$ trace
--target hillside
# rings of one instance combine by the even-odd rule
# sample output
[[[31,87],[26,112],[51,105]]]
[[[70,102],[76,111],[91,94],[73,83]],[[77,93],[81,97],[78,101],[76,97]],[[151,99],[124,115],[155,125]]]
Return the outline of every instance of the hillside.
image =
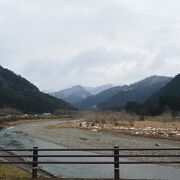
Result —
[[[85,89],[92,95],[96,95],[102,92],[114,87],[114,85],[110,84],[106,84],[104,85],[103,85],[95,87],[82,87]]]
[[[171,80],[172,79],[168,77],[156,76],[152,76],[133,84],[129,85],[127,89],[119,91],[119,92],[110,98],[103,102],[98,104],[98,108],[105,110],[118,110],[125,106],[127,102],[131,101],[141,103],[148,99],[151,95],[157,92]]]
[[[134,89],[139,88],[145,87],[160,83],[167,83],[173,78],[169,77],[161,76],[154,75],[149,77],[148,77],[142,80],[137,82],[130,85],[129,87]]]
[[[84,110],[95,107],[100,103],[107,100],[108,99],[119,92],[120,90],[125,89],[128,87],[126,86],[116,86],[118,87],[114,87],[106,90],[96,95],[92,96],[90,96],[82,101],[79,102],[75,104],[76,107],[82,110]]]
[[[128,102],[125,108],[128,112],[131,112],[139,114],[148,115],[158,115],[164,113],[172,113],[177,114],[180,110],[180,74],[179,74],[166,85],[164,87],[154,94],[146,101],[144,103]]]
[[[179,74],[170,82],[163,88],[158,92],[150,99],[154,100],[153,99],[159,100],[158,103],[158,109],[161,114],[164,110],[165,112],[168,108],[168,110],[176,112],[180,111],[180,74]]]
[[[11,71],[0,66],[0,108],[14,108],[23,112],[28,113],[35,113],[52,112],[58,109],[65,109],[67,110],[74,109],[72,106],[65,102],[61,100],[56,99],[56,98],[41,92],[40,92],[38,88],[28,81],[20,76]]]
[[[67,102],[73,104],[73,105],[80,101],[81,101],[89,96],[91,96],[91,94],[81,86],[79,85],[75,86],[74,86],[70,88],[69,88],[59,91],[53,93],[49,93],[53,96],[57,98],[62,99]]]
[[[65,89],[60,91],[50,93],[50,95],[54,96],[55,97],[60,98],[69,103],[79,108],[81,107],[81,102],[82,102],[86,99],[87,99],[87,104],[89,104],[88,102],[91,101],[89,102],[94,101],[90,99],[94,99],[93,96],[95,96],[100,93],[104,91],[113,87],[113,85],[111,84],[108,84],[104,85],[96,87],[86,87],[79,85],[74,86],[70,88]],[[96,104],[96,101],[95,103],[91,102],[93,103],[89,103],[92,105]],[[86,104],[86,100],[85,103],[83,106]]]
[[[164,112],[167,113],[171,112],[177,114],[180,110],[180,74],[179,74],[173,78],[170,82],[159,91],[151,96],[144,104],[138,105],[140,106],[139,111],[144,112],[147,114],[154,115],[160,114]]]
[[[178,74],[178,75],[174,77],[171,81],[158,92],[155,94],[154,94],[152,98],[164,96],[174,96],[179,97],[180,95],[180,74]]]

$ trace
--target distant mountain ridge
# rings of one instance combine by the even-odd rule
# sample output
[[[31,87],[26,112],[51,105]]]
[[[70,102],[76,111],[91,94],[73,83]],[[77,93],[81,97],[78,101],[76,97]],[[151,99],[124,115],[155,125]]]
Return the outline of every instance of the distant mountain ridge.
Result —
[[[114,85],[110,84],[104,84],[106,85],[102,85],[97,87],[82,87],[85,89],[92,95],[96,95],[106,90],[114,87]]]
[[[95,95],[109,88],[113,87],[113,85],[111,84],[108,84],[104,85],[96,87],[86,87],[79,85],[74,86],[70,88],[65,89],[60,91],[50,93],[52,96],[63,99],[65,101],[74,105],[75,105],[87,98],[93,95]]]
[[[51,93],[50,94],[55,97],[58,98],[63,99],[63,100],[72,104],[76,104],[75,103],[80,101],[88,97],[89,96],[91,96],[91,94],[81,86],[79,85],[75,86],[74,86],[70,88],[69,88],[59,91]]]
[[[150,97],[155,93],[157,92],[169,82],[172,78],[168,77],[160,76],[151,76],[133,84],[129,85],[125,90],[123,89],[113,96],[105,101],[104,101],[96,106],[99,108],[105,110],[118,110],[124,107],[128,101],[132,101],[136,102],[141,103],[148,99]]]
[[[53,112],[58,109],[68,110],[72,110],[75,108],[74,107],[62,100],[56,98],[44,93],[40,92],[38,88],[27,80],[19,75],[18,75],[11,71],[0,66],[0,108],[14,108],[23,112],[30,113],[38,113],[49,112]]]
[[[113,86],[112,84],[103,85],[96,88],[88,87],[84,87],[80,85],[74,86],[70,88],[59,91],[51,94],[52,95],[58,98],[62,98],[63,100],[68,102],[75,106],[77,108],[81,110],[95,109],[108,110],[118,110],[125,106],[127,102],[132,101],[136,102],[141,103],[145,101],[155,93],[157,92],[164,86],[172,79],[171,77],[159,76],[154,75],[146,78],[142,80],[129,85],[118,86],[114,87]]]
[[[119,92],[120,90],[125,89],[129,86],[124,85],[126,86],[119,86],[115,87],[105,90],[98,94],[93,96],[90,96],[83,100],[74,104],[75,106],[76,107],[82,110],[90,109],[92,108],[96,108],[98,104],[109,99],[111,97]]]
[[[135,83],[128,85],[114,87],[106,90],[96,95],[87,97],[87,98],[79,102],[74,104],[78,109],[84,110],[93,108],[97,108],[105,110],[113,110],[118,109],[123,106],[130,100],[139,101],[137,102],[142,102],[145,100],[155,92],[156,92],[167,83],[172,79],[170,77],[158,76],[154,75],[154,76],[149,77]]]
[[[165,83],[169,82],[172,78],[173,77],[160,76],[155,75],[148,77],[140,81],[134,83],[130,85],[129,84],[129,88],[134,88],[132,89],[143,87],[149,86],[160,83],[165,82]]]
[[[160,90],[155,93],[150,97],[143,103],[131,102],[127,103],[126,107],[126,110],[134,113],[146,115],[158,115],[164,113],[162,112],[169,113],[167,112],[172,112],[175,114],[180,112],[180,74],[179,74],[176,76],[163,87]]]
[[[34,113],[53,112],[56,110],[76,110],[73,105],[81,110],[86,110],[94,108],[104,110],[120,110],[124,108],[128,111],[133,112],[154,115],[161,113],[168,110],[176,111],[180,111],[180,74],[173,78],[169,77],[161,76],[152,76],[144,79],[135,83],[129,85],[117,86],[115,87],[111,84],[101,86],[94,88],[88,87],[84,87],[80,85],[74,86],[70,88],[57,92],[51,93],[53,96],[47,94],[40,91],[37,87],[27,80],[11,71],[0,66],[0,108],[13,108],[21,111],[27,113]],[[58,99],[52,96],[58,97]]]

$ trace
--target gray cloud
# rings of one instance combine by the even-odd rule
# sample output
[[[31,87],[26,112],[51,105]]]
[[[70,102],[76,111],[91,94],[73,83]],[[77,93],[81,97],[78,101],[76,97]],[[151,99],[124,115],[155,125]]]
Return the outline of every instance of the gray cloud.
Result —
[[[11,69],[24,76],[43,89],[57,89],[67,87],[76,84],[92,85],[97,85],[110,82],[116,84],[130,83],[150,75],[156,74],[173,76],[179,72],[180,66],[180,38],[179,34],[180,28],[180,14],[179,10],[180,6],[180,2],[177,0],[172,1],[168,0],[153,0],[149,1],[139,0],[110,0],[90,0],[52,0],[54,1],[46,0],[26,0],[0,0],[0,64]]]

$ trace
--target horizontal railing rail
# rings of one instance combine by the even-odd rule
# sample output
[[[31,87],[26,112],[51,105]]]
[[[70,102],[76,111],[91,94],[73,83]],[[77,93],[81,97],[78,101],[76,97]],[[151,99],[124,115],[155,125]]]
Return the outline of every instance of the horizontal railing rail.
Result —
[[[119,148],[119,146],[114,146],[114,148],[98,149],[38,149],[38,147],[34,147],[33,149],[0,149],[0,158],[5,160],[0,160],[0,164],[27,164],[32,165],[32,179],[36,179],[38,174],[38,165],[42,164],[81,164],[106,164],[110,164],[114,165],[114,180],[120,180],[120,164],[176,164],[180,164],[180,148],[143,148],[139,149],[135,148],[127,149]],[[88,155],[78,154],[59,154],[56,152],[71,152],[69,151],[76,152],[81,151],[89,152],[93,151],[97,152],[98,151],[103,152],[110,151],[114,154],[92,154]],[[59,161],[51,159],[50,161],[40,160],[42,158],[66,158],[66,160]],[[96,161],[90,158],[114,158],[109,160],[100,160]],[[39,152],[55,152],[57,153],[52,155],[44,154],[39,154]],[[18,152],[32,152],[32,154],[21,154],[23,155],[13,154]],[[125,159],[121,160],[120,158],[135,158],[135,160],[129,160],[125,161]],[[69,160],[69,158],[80,158],[75,161]],[[137,160],[136,158],[151,158],[150,160],[144,159]],[[26,160],[21,158],[31,158],[33,160]],[[152,160],[152,158],[162,158],[159,160]],[[143,150],[149,153],[142,155]],[[166,154],[162,154],[162,150],[166,152]],[[82,158],[89,158],[84,161]],[[130,152],[133,154],[124,154]],[[121,155],[120,152],[125,152]],[[158,152],[158,155],[153,153]],[[173,153],[177,150],[176,154]],[[3,154],[4,151],[7,154]],[[170,158],[169,160],[166,158]],[[20,158],[19,160],[16,159]]]
[[[46,157],[66,157],[66,158],[70,157],[68,158],[73,157],[81,157],[79,158],[88,157],[180,157],[180,155],[116,155],[118,156],[114,155],[37,155],[39,156],[31,155],[0,155],[0,157],[20,157],[18,158],[23,157],[41,157],[39,158]]]
[[[100,162],[94,161],[83,161],[85,162],[81,161],[58,161],[54,162],[44,161],[39,161],[36,163],[41,164],[113,164],[116,162],[112,161],[113,162],[107,161],[98,161]],[[129,161],[125,162],[121,161],[123,162],[119,162],[119,164],[179,164],[180,162],[180,161],[151,161],[147,162],[149,161],[144,162],[140,161]],[[30,161],[23,162],[15,161],[4,161],[0,163],[1,164],[7,164],[11,163],[16,164],[31,164],[34,162]]]
[[[136,149],[132,148],[118,148],[115,150],[124,151],[180,151],[180,148],[134,148]],[[68,149],[70,148],[66,149],[44,149],[38,148],[38,151],[114,151],[114,148],[105,149],[107,148],[100,149],[96,148],[98,149],[91,148],[93,149],[90,148],[90,149],[85,148],[83,149]],[[34,149],[13,149],[9,148],[11,149],[0,149],[0,151],[34,151]]]

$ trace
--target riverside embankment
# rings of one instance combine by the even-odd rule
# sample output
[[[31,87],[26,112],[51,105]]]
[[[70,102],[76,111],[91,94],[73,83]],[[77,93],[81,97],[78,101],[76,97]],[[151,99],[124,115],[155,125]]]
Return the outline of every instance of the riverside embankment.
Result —
[[[61,121],[45,121],[41,122],[34,122],[30,124],[23,125],[19,125],[11,127],[6,128],[0,131],[0,144],[6,147],[25,148],[32,148],[33,146],[37,146],[41,148],[62,148],[66,147],[77,148],[93,148],[108,147],[112,148],[116,144],[120,145],[120,147],[133,148],[131,147],[140,148],[152,148],[156,147],[165,148],[175,148],[180,147],[180,142],[176,141],[152,139],[148,138],[144,138],[129,136],[121,136],[110,133],[104,132],[94,132],[75,128],[55,129],[48,128],[48,126],[59,123]],[[121,176],[124,178],[141,178],[145,179],[149,178],[154,179],[171,179],[178,180],[180,176],[180,170],[178,167],[174,167],[157,165],[121,165]],[[47,165],[42,167],[49,170],[47,171],[53,171],[57,175],[61,175],[65,177],[92,177],[96,178],[100,177],[109,178],[113,177],[113,166],[109,165],[82,165]],[[79,154],[94,154],[91,152],[79,152]],[[57,160],[63,160],[61,159],[54,159]],[[49,160],[44,158],[43,160]],[[105,160],[111,160],[110,158]]]

